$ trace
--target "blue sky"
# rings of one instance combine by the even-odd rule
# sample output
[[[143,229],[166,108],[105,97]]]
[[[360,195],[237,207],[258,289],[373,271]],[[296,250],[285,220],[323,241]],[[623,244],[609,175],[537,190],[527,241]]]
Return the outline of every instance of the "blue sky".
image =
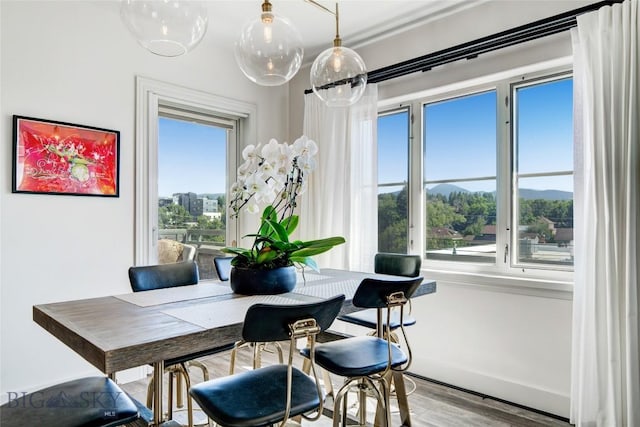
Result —
[[[427,180],[437,180],[496,176],[496,93],[491,91],[427,105],[425,113],[427,146],[425,150],[425,175]],[[573,169],[572,137],[572,79],[565,79],[560,81],[520,88],[517,94],[519,116],[517,121],[518,141],[518,163],[520,173],[532,173],[569,170]],[[379,149],[379,181],[384,182],[397,182],[406,180],[407,172],[407,113],[400,113],[380,118],[378,127]],[[524,178],[520,184],[521,188],[572,190],[572,177]],[[495,179],[490,181],[464,182],[455,184],[472,191],[495,191]]]
[[[170,197],[173,193],[184,192],[207,193],[225,193],[226,184],[226,129],[196,123],[164,118],[159,119],[158,182],[158,194],[162,197]]]
[[[426,137],[429,141],[425,154],[425,175],[428,180],[496,176],[496,93],[491,91],[431,104],[426,107]],[[564,80],[518,89],[519,115],[518,120],[518,160],[520,173],[572,170],[572,79]],[[175,192],[224,193],[227,186],[225,179],[226,130],[216,127],[171,119],[160,118],[159,146],[159,196],[170,196]],[[405,182],[408,174],[407,127],[408,113],[400,113],[381,117],[378,122],[379,156],[379,182]],[[572,190],[572,177],[522,178],[520,188]],[[495,180],[472,182],[462,182],[455,184],[472,191],[495,191]]]

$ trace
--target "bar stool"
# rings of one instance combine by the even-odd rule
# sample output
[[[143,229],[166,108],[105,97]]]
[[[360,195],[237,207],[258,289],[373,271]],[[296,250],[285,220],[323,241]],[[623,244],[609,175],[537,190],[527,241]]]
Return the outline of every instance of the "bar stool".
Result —
[[[418,277],[420,273],[421,263],[421,257],[418,255],[413,255],[390,253],[376,253],[374,260],[374,273],[408,277]],[[377,333],[377,313],[375,309],[368,309],[359,311],[352,313],[338,316],[338,320],[363,327],[372,330],[371,334]],[[391,340],[397,343],[397,337],[394,332],[400,325],[398,312],[394,309],[391,314],[390,322]],[[404,319],[402,323],[405,327],[414,325],[417,321],[409,314],[405,314]],[[405,377],[405,382],[410,383],[410,390],[405,393],[410,394],[415,391],[416,385],[412,379]]]
[[[130,267],[128,272],[131,286],[134,292],[198,284],[199,276],[197,264],[192,260],[174,263],[145,266]],[[201,369],[204,381],[209,380],[209,372],[205,365],[194,359],[219,353],[234,348],[234,344],[228,344],[203,351],[168,360],[165,361],[165,372],[169,374],[168,401],[168,416],[170,420],[173,416],[173,382],[175,377],[176,383],[177,407],[183,407],[182,382],[183,380],[187,391],[192,386],[188,370],[189,366],[194,366]],[[193,427],[193,411],[191,399],[187,399],[187,414],[189,427]],[[152,408],[153,392],[153,381],[149,381],[147,399],[147,406]]]
[[[228,281],[230,278],[231,262],[234,257],[229,257],[222,256],[218,257],[214,257],[214,264],[219,280],[224,281]],[[253,346],[253,368],[255,369],[261,367],[261,352],[273,352],[267,348],[270,343],[261,343]],[[235,373],[235,367],[237,356],[237,352],[240,348],[249,346],[250,343],[242,341],[236,342],[231,351],[230,360],[230,365],[229,374]],[[273,343],[277,351],[279,363],[283,363],[283,352],[279,343]]]
[[[361,426],[366,425],[366,397],[368,389],[374,395],[383,411],[384,424],[390,426],[390,406],[389,401],[391,376],[395,373],[405,372],[411,362],[411,350],[403,325],[405,305],[424,279],[420,277],[404,280],[394,280],[364,279],[358,287],[353,299],[353,306],[376,309],[378,316],[387,318],[381,326],[381,333],[375,336],[370,335],[347,338],[317,345],[315,357],[317,365],[332,373],[346,378],[345,382],[335,395],[334,402],[334,427],[339,426],[341,417],[343,427],[347,426],[347,394],[353,385],[357,388],[359,399],[359,421]],[[391,311],[395,308],[399,309],[399,329],[401,333],[402,347],[388,339],[382,338],[390,336]],[[306,349],[301,351],[306,358],[311,356]]]
[[[322,415],[324,395],[317,379],[314,357],[316,335],[329,327],[336,317],[344,301],[344,294],[323,301],[306,304],[284,305],[255,304],[248,309],[244,321],[242,335],[244,340],[253,344],[289,340],[288,363],[272,365],[200,383],[191,388],[190,394],[214,422],[229,427],[255,427],[268,426],[278,423],[282,427],[289,418],[301,415],[310,420],[316,420]],[[306,339],[308,343],[308,353],[313,377],[309,376],[299,369],[293,366],[293,355],[297,350],[297,339]]]
[[[0,426],[9,427],[43,426],[48,427],[111,427],[120,426],[137,420],[139,416],[137,406],[118,385],[108,378],[99,376],[81,378],[56,385],[28,394],[18,394],[0,407]]]
[[[408,277],[418,277],[420,273],[421,263],[421,257],[418,255],[412,255],[389,253],[376,253],[374,260],[374,269],[375,273]],[[338,320],[364,327],[369,329],[376,330],[377,326],[377,312],[373,309],[368,310],[363,310],[348,314],[338,316]],[[393,311],[391,317],[391,322],[390,326],[392,331],[396,329],[400,326],[397,312]],[[417,320],[406,314],[402,326],[410,326],[415,324]]]
[[[215,268],[218,278],[222,281],[228,281],[230,277],[231,261],[234,257],[228,257],[220,256],[218,257],[214,257],[214,264]]]

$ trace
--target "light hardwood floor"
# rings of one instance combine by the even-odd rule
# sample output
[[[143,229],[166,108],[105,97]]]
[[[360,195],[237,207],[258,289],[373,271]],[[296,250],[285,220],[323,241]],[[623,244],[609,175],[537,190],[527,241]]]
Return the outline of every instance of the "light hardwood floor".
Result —
[[[570,426],[569,423],[512,405],[413,377],[409,377],[416,382],[416,390],[408,396],[412,416],[411,420],[414,427],[482,427],[486,426],[497,427],[515,427]],[[229,367],[229,351],[211,357],[198,359],[208,367],[212,378],[227,375]],[[130,383],[120,384],[122,388],[142,403],[146,402],[146,396],[148,380],[144,379]],[[236,371],[247,369],[250,364],[250,350],[244,348],[239,354]],[[329,417],[323,417],[316,422],[303,421],[302,426],[328,427],[332,425]],[[191,368],[192,381],[198,382],[203,380],[199,369]],[[397,412],[392,412],[392,426],[401,425]],[[342,379],[332,376],[332,382],[336,387]],[[266,354],[263,358],[265,365],[274,356]],[[185,412],[179,410],[178,415],[181,420]],[[375,410],[375,404],[371,402],[371,411]],[[374,416],[368,415],[368,421],[372,420]],[[201,422],[206,423],[205,418],[200,418]],[[392,411],[396,408],[392,401]]]

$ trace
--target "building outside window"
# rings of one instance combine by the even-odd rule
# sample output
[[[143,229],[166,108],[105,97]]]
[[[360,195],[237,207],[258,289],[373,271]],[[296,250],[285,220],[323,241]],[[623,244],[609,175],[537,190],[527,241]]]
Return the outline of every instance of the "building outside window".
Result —
[[[193,112],[183,117],[183,111],[162,107],[159,113],[158,132],[158,257],[160,262],[171,261],[173,254],[184,245],[191,247],[186,253],[198,262],[201,279],[214,278],[212,257],[222,255],[220,249],[226,245],[226,194],[228,171],[226,165],[230,142],[229,136],[234,130],[233,121],[201,114],[196,119]]]

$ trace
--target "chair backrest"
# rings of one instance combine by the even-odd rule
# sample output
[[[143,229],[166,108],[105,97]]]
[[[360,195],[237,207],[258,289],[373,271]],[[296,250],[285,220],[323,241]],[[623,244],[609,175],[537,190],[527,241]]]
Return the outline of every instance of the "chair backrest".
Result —
[[[198,284],[199,276],[197,264],[193,261],[185,261],[176,263],[144,266],[138,266],[130,267],[128,273],[131,286],[134,292]]]
[[[407,300],[413,295],[424,279],[420,277],[403,280],[386,280],[367,278],[362,281],[355,292],[353,299],[353,305],[362,308],[387,308],[388,297],[401,291]]]
[[[184,244],[182,254],[180,260],[183,261],[194,261],[196,256],[196,247],[195,247],[191,245]]]
[[[320,332],[330,327],[337,316],[345,299],[345,295],[339,295],[323,301],[303,304],[287,305],[255,304],[248,309],[244,322],[242,335],[245,342],[268,342],[281,341],[290,339],[291,333],[290,325],[294,324],[296,321],[314,318]]]
[[[418,277],[420,273],[421,263],[421,257],[418,255],[413,255],[390,253],[376,253],[374,260],[374,269],[375,273],[411,277]]]
[[[406,371],[412,363],[412,350],[404,326],[404,307],[408,302],[423,281],[422,277],[408,279],[392,280],[384,280],[367,278],[362,281],[354,294],[353,305],[362,308],[375,308],[377,312],[377,326],[376,335],[380,338],[384,338],[387,342],[388,354],[389,354],[387,366],[383,375],[392,368],[391,359],[392,335],[391,326],[391,313],[394,308],[399,308],[399,325],[401,333],[401,338],[396,333],[395,344],[402,342],[408,356],[407,362],[399,367],[392,367],[396,371]],[[386,322],[382,313],[386,311]]]
[[[235,257],[214,257],[214,264],[218,278],[222,281],[228,281],[230,277],[231,265],[231,260]]]

